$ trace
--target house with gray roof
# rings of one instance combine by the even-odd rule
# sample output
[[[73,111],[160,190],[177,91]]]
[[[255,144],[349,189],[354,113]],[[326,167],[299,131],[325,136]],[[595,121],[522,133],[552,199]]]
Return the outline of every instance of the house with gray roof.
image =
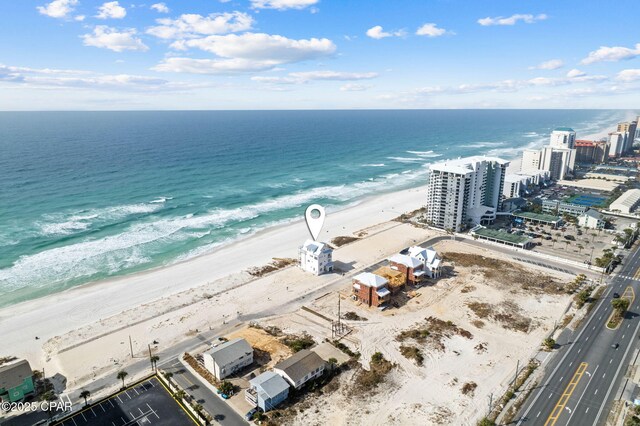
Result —
[[[23,400],[26,396],[33,395],[35,391],[33,379],[33,372],[28,361],[23,359],[8,362],[4,364],[0,365],[0,400],[4,401],[15,402]]]
[[[273,370],[288,382],[292,386],[299,390],[307,382],[321,376],[324,372],[326,364],[324,360],[316,353],[305,349],[298,352],[287,359],[275,365]]]
[[[249,381],[249,388],[245,390],[245,399],[253,406],[258,406],[264,413],[273,409],[287,399],[289,392],[289,383],[276,373],[272,371],[267,371]]]
[[[204,364],[205,368],[211,372],[219,381],[231,375],[249,365],[253,362],[253,349],[245,339],[237,338],[219,345],[209,350],[203,354]]]

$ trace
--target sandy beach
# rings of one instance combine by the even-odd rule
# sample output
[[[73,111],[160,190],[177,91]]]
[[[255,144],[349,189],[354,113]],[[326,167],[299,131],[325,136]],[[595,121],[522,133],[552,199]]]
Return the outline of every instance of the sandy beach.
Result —
[[[143,320],[147,314],[144,307],[155,300],[162,300],[166,305],[171,298],[180,300],[182,292],[209,285],[212,291],[223,291],[249,280],[245,271],[249,268],[267,264],[275,257],[297,258],[297,248],[309,235],[303,220],[293,223],[269,229],[208,254],[181,263],[142,273],[102,282],[85,285],[70,290],[12,306],[0,310],[0,333],[3,337],[3,350],[1,355],[10,355],[28,358],[34,368],[41,368],[51,361],[43,349],[51,338],[59,338],[73,330],[103,321],[128,310],[137,310],[137,320],[121,317],[122,326]],[[424,203],[425,186],[363,200],[358,204],[336,212],[328,211],[321,239],[326,240],[342,235],[351,235],[356,232],[390,220],[405,212],[421,207]],[[238,297],[249,296],[241,293]]]

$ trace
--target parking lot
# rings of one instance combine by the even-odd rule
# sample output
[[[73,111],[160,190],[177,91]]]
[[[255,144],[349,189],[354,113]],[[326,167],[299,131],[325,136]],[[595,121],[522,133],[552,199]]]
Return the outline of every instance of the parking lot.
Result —
[[[93,404],[79,412],[54,424],[56,426],[123,426],[136,425],[177,426],[197,424],[185,410],[177,403],[164,386],[156,377],[151,378],[136,384],[98,403]]]

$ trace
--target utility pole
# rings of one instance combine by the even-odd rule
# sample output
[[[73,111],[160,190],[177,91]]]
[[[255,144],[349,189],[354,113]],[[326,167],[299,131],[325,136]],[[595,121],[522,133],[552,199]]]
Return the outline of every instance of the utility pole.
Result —
[[[487,415],[488,417],[491,413],[492,409],[492,399],[493,395],[492,392],[489,396],[489,402]]]
[[[129,335],[129,339],[130,347],[131,358],[134,358],[133,350],[132,346],[132,342],[131,335]]]
[[[518,358],[517,363],[516,370],[512,386],[513,386],[515,392],[515,387],[517,379],[519,367],[519,360]]]
[[[152,367],[153,369],[153,362],[151,348],[149,343],[148,345],[149,359]]]

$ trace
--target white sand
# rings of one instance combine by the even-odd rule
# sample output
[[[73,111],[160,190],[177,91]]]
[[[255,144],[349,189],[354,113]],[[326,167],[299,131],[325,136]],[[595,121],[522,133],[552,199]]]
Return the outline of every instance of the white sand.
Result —
[[[240,272],[250,267],[266,265],[273,257],[297,257],[297,248],[309,236],[304,221],[294,223],[267,230],[203,256],[182,263],[143,273],[83,286],[59,293],[5,308],[0,311],[0,335],[2,339],[1,355],[12,355],[28,358],[34,368],[41,368],[47,362],[43,347],[44,343],[58,335],[58,339],[66,333],[116,315],[127,310],[138,311],[138,318],[150,302],[170,296],[179,300],[181,292],[201,286],[219,284],[219,290],[234,286],[247,277]],[[402,213],[421,207],[425,199],[425,186],[373,198],[341,211],[329,211],[321,238],[327,240],[340,235],[348,235],[368,227],[393,219]],[[254,295],[239,291],[234,297],[249,299]],[[118,320],[124,325],[133,321],[128,316]],[[114,323],[106,321],[103,327],[107,329]],[[251,312],[252,306],[247,306],[245,313]],[[67,338],[66,344],[74,343]],[[190,303],[185,299],[184,304]]]

